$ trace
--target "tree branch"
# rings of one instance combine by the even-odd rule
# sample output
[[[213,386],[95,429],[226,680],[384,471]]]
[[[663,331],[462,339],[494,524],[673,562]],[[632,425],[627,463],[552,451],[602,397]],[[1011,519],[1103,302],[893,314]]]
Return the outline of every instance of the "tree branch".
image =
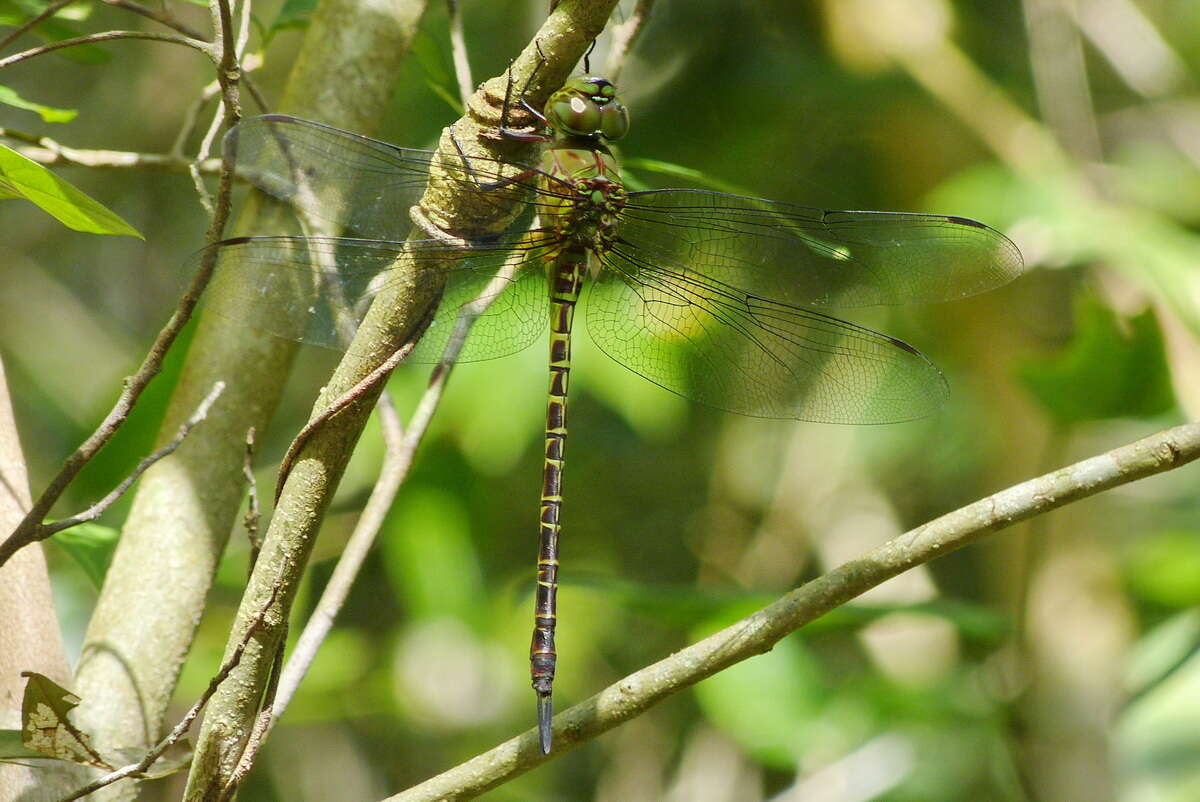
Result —
[[[461,7],[458,0],[447,0],[449,19],[449,33],[451,45],[452,56],[459,93],[459,97],[465,108],[475,88],[472,79],[468,55],[465,43]]]
[[[56,533],[86,522],[95,520],[117,501],[142,474],[157,462],[175,452],[194,427],[206,418],[212,405],[224,390],[225,386],[224,382],[218,382],[201,403],[193,415],[181,425],[174,438],[164,446],[142,459],[132,472],[111,491],[95,504],[78,514],[40,527],[37,537],[38,540],[46,539]]]
[[[183,738],[207,702],[240,661],[247,644],[261,625],[274,601],[273,595],[254,620],[235,650],[211,679],[206,689],[166,737],[148,751],[139,761],[116,769],[75,790],[58,801],[68,802],[85,797],[104,787],[126,778],[141,776],[169,749]]]
[[[29,20],[17,27],[2,39],[0,39],[0,50],[5,48],[24,34],[46,19],[56,14],[75,0],[58,0],[49,5],[38,14]]]
[[[844,564],[807,583],[746,618],[654,664],[629,675],[555,718],[555,756],[574,748],[640,714],[665,699],[741,661],[769,651],[782,638],[898,574],[956,550],[1011,525],[1111,488],[1180,467],[1200,457],[1200,422],[1170,428],[1146,438],[1003,490],[901,535],[860,558]],[[388,798],[385,802],[418,802],[449,799],[466,800],[497,786],[550,759],[541,752],[534,729],[402,793]]]
[[[46,166],[74,166],[110,169],[153,169],[186,172],[194,163],[186,157],[176,155],[93,149],[78,149],[63,145],[48,137],[35,136],[9,128],[0,127],[0,137],[28,143],[28,146],[19,146],[14,149],[31,160]],[[220,158],[208,158],[199,163],[197,167],[203,174],[218,175],[220,170]]]
[[[174,30],[188,37],[199,40],[204,40],[204,35],[172,16],[162,11],[142,5],[132,0],[101,0],[106,4],[123,9],[150,19]]]
[[[472,325],[499,295],[505,284],[511,281],[521,259],[517,256],[490,282],[484,287],[474,301],[463,306],[442,358],[432,371],[427,389],[418,403],[407,427],[401,427],[389,396],[385,392],[377,405],[382,425],[386,451],[378,480],[326,586],[285,667],[272,713],[273,722],[282,715],[315,657],[317,651],[331,629],[370,550],[401,485],[407,477],[419,446],[438,406],[452,370]]]
[[[86,44],[121,39],[139,39],[177,44],[196,49],[213,59],[214,53],[211,45],[204,41],[174,34],[139,31],[115,30],[81,36],[54,42],[18,53],[0,60],[0,70],[46,53],[65,48]]]

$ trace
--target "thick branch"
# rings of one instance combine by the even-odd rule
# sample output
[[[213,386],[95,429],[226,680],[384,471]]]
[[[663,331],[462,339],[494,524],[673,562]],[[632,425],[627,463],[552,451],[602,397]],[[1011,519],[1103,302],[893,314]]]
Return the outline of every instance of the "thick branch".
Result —
[[[958,549],[1013,524],[1123,484],[1180,467],[1200,457],[1200,424],[1192,423],[1173,428],[996,493],[899,536],[861,558],[846,563],[796,589],[770,605],[715,634],[621,680],[555,718],[555,755],[567,751],[638,715],[663,700],[732,665],[770,650],[783,637],[900,573]],[[387,802],[411,802],[470,799],[545,762],[533,729],[403,793],[388,798]]]

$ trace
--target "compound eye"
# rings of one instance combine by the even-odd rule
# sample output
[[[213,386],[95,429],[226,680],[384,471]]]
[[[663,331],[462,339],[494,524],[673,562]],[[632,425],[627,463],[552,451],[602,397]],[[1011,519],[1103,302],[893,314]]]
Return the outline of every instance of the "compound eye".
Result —
[[[617,100],[613,100],[600,111],[601,120],[599,128],[601,135],[610,140],[616,140],[625,136],[629,128],[629,113],[627,108]]]
[[[593,135],[600,130],[602,116],[601,111],[593,101],[577,96],[555,100],[551,105],[548,116],[551,121],[570,133],[585,136]]]

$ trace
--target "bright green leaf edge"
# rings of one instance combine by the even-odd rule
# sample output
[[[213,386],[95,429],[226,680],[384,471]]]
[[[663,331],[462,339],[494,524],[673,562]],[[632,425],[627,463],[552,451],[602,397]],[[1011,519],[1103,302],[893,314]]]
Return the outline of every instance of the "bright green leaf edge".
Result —
[[[77,116],[78,111],[71,109],[62,109],[51,107],[22,98],[16,91],[4,85],[0,85],[0,103],[38,114],[45,123],[64,123],[69,122]]]
[[[131,236],[145,240],[140,233],[116,214],[47,169],[4,145],[0,145],[0,197],[19,197],[29,200],[73,230],[104,235]]]

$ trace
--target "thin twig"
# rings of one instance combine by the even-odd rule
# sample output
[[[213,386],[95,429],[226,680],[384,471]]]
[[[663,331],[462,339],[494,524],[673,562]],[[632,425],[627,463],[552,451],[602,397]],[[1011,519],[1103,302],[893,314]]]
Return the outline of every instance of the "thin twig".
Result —
[[[184,172],[194,163],[192,159],[176,155],[90,149],[78,149],[66,146],[48,137],[42,137],[13,129],[0,127],[0,137],[30,144],[13,148],[18,152],[37,163],[48,166],[63,165],[108,169],[148,169]],[[218,174],[220,167],[220,158],[209,158],[197,165],[201,172],[208,175]]]
[[[458,0],[446,0],[449,17],[449,33],[453,63],[461,102],[465,108],[475,89],[471,75],[471,70],[464,35],[461,8]]]
[[[220,44],[217,68],[217,80],[221,88],[222,96],[211,122],[203,138],[196,157],[197,162],[206,159],[223,124],[228,131],[241,119],[240,101],[236,88],[241,76],[239,64],[239,35],[233,30],[232,13],[228,0],[212,0],[209,7],[215,29],[221,33],[217,40]],[[211,218],[214,213],[214,202],[205,185],[198,169],[189,168],[199,202]],[[249,30],[249,17],[244,15],[243,28]],[[248,13],[250,0],[244,0],[243,9]],[[244,45],[245,29],[240,42]]]
[[[243,474],[247,481],[248,493],[248,501],[247,510],[243,519],[243,523],[246,530],[250,548],[248,572],[252,571],[256,562],[262,543],[259,527],[261,518],[257,490],[257,484],[253,469],[253,461],[256,432],[252,426],[247,432],[243,468]]]
[[[302,428],[293,440],[281,462],[277,476],[274,500],[277,502],[299,452],[315,432],[329,420],[367,393],[390,374],[415,346],[415,342],[410,342],[401,347],[347,391],[332,402]]]
[[[197,164],[207,158],[225,117],[226,105],[222,98],[218,103],[211,121],[200,143],[196,158]],[[201,173],[195,165],[188,167],[199,202],[210,217],[214,214],[214,201],[205,184]]]
[[[272,663],[271,672],[263,697],[263,701],[242,754],[232,772],[229,780],[218,798],[218,802],[226,802],[231,799],[249,773],[269,731],[272,721],[272,711],[283,662],[283,654],[287,638],[287,623],[285,622],[276,652]]]
[[[613,27],[611,35],[611,43],[604,76],[618,86],[620,75],[634,43],[644,28],[654,4],[654,0],[638,0],[630,16],[622,23]]]
[[[282,672],[271,714],[272,724],[282,716],[307,672],[345,602],[411,464],[411,459],[404,460],[404,439],[401,425],[389,394],[385,390],[377,404],[386,448],[380,474],[315,608],[305,625]],[[432,383],[426,395],[433,389]]]
[[[45,8],[41,12],[12,31],[0,41],[0,51],[5,48],[41,22],[57,13],[76,0],[58,0]]]
[[[108,494],[99,501],[79,514],[42,526],[38,539],[44,539],[58,532],[96,519],[115,503],[148,468],[177,449],[195,426],[206,418],[212,405],[225,389],[225,382],[217,382],[192,415],[179,428],[174,438],[164,446],[141,460],[134,470]]]
[[[256,84],[247,73],[242,78],[242,82],[257,106],[259,111],[263,113],[269,112],[271,107],[269,103]],[[247,64],[252,59],[257,59],[261,64],[261,56],[258,54],[252,54],[247,57]]]
[[[114,30],[75,37],[51,43],[15,54],[6,58],[0,59],[0,69],[2,69],[52,51],[75,46],[119,39],[138,39],[178,44],[198,50],[213,59],[214,57],[212,46],[204,41],[174,34],[152,32],[121,30]]]
[[[187,36],[195,39],[204,40],[204,34],[197,31],[181,21],[162,11],[145,6],[131,0],[101,0],[106,4],[123,9],[148,18]]]
[[[277,593],[273,591],[264,605],[245,632],[230,657],[220,668],[199,698],[165,738],[152,748],[136,763],[127,765],[96,779],[57,801],[70,802],[84,797],[106,786],[125,778],[142,776],[166,751],[181,740],[219,686],[239,663],[252,637],[262,625],[269,610],[274,603]]]
[[[555,756],[565,752],[636,716],[670,696],[743,660],[768,652],[783,637],[898,574],[970,544],[1011,525],[1122,484],[1177,468],[1200,457],[1200,424],[1192,423],[1168,429],[1146,438],[1003,490],[901,535],[860,558],[844,564],[798,588],[746,618],[650,666],[633,673],[555,718]],[[469,799],[503,783],[549,759],[540,752],[537,731],[533,729],[411,789],[388,798],[385,802],[417,802],[426,800]]]
[[[207,103],[222,92],[221,82],[215,79],[201,90],[200,94],[185,111],[184,122],[174,141],[169,153],[181,159],[185,159],[194,163],[197,159],[188,159],[184,156],[187,143],[193,134],[200,115]],[[247,56],[242,64],[242,80],[250,88],[249,73],[260,68],[263,64],[263,56],[258,53]],[[201,164],[207,164],[212,160],[206,160]]]

